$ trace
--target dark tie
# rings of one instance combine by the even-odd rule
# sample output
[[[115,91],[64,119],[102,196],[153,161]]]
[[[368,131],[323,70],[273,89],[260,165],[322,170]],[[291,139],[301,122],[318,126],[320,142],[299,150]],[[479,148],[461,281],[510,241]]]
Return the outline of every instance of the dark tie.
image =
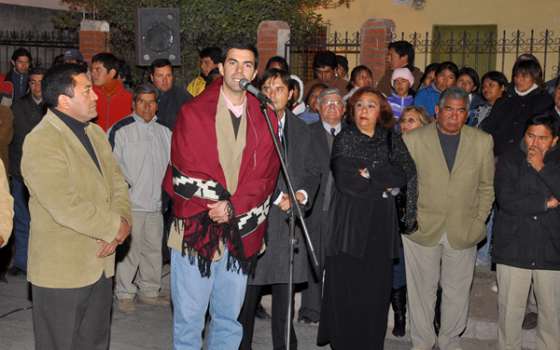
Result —
[[[336,135],[336,130],[335,128],[331,128],[330,131],[331,134],[334,138]]]

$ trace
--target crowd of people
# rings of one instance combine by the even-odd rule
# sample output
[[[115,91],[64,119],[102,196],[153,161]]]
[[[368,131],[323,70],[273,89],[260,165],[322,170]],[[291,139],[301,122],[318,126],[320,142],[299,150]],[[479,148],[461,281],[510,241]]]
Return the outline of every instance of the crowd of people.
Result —
[[[502,72],[488,71],[480,79],[478,71],[449,61],[427,65],[424,72],[414,65],[414,47],[404,40],[388,44],[387,71],[379,78],[364,64],[349,70],[347,58],[328,51],[317,52],[313,61],[314,79],[306,82],[292,73],[284,57],[271,57],[258,77],[259,54],[253,44],[232,42],[224,50],[211,46],[200,51],[200,75],[182,87],[168,59],[156,59],[149,68],[146,81],[132,86],[128,66],[111,53],[98,53],[87,63],[75,48],[61,55],[49,69],[34,67],[31,55],[24,47],[12,53],[12,70],[0,79],[0,244],[3,261],[0,276],[26,274],[32,287],[34,332],[37,349],[108,349],[113,297],[120,312],[135,313],[137,303],[160,306],[173,304],[173,349],[201,349],[204,335],[208,349],[252,349],[255,317],[271,317],[273,349],[297,349],[295,328],[286,329],[290,299],[290,251],[293,247],[293,281],[302,301],[296,313],[298,322],[319,323],[317,343],[339,349],[383,349],[390,304],[394,314],[393,336],[404,337],[408,323],[413,349],[461,350],[461,334],[465,331],[475,265],[496,265],[499,321],[498,349],[521,350],[521,327],[531,298],[537,306],[537,350],[560,349],[560,155],[557,144],[560,133],[560,78],[544,83],[541,65],[535,56],[523,53],[514,63],[510,81]],[[290,243],[290,217],[295,201],[302,209],[320,265],[314,268],[300,221],[296,222],[294,247]],[[269,100],[267,107],[240,86],[241,79],[252,81]],[[171,263],[171,297],[162,293],[162,264]],[[271,316],[263,309],[259,301],[266,290],[272,293]],[[279,156],[284,159],[296,196],[291,199],[285,173],[280,170]],[[272,117],[272,136],[263,114],[264,107]],[[273,137],[279,142],[281,153],[275,153]]]

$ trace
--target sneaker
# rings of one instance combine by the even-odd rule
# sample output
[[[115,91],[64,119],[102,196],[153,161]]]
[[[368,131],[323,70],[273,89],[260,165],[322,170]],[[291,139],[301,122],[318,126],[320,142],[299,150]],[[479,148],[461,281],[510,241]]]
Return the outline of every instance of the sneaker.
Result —
[[[148,297],[142,296],[138,296],[138,302],[148,305],[165,306],[169,305],[170,304],[170,300],[168,296]]]
[[[492,292],[497,293],[498,293],[498,287],[496,282],[493,282],[490,288]]]
[[[128,299],[119,299],[117,303],[117,306],[120,311],[124,313],[131,313],[135,311],[136,310],[136,306],[134,300],[135,299],[130,299],[126,298]]]

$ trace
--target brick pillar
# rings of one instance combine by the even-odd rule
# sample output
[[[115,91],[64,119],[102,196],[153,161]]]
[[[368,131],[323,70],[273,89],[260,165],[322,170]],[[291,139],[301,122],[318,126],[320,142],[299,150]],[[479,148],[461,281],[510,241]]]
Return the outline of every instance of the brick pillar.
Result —
[[[391,42],[393,33],[395,29],[395,25],[393,21],[388,19],[368,19],[362,26],[360,32],[360,43],[361,47],[360,54],[360,64],[368,66],[372,70],[375,83],[380,79],[386,70],[387,60],[387,46],[389,42]]]
[[[267,61],[274,56],[282,56],[289,60],[285,52],[285,44],[290,40],[290,28],[287,22],[281,21],[275,21],[267,20],[260,23],[257,30],[257,47],[259,54],[259,75],[263,72]]]
[[[79,48],[86,62],[90,62],[93,55],[102,52],[110,52],[109,44],[110,40],[109,23],[105,21],[89,20],[86,19],[81,22],[79,37]]]

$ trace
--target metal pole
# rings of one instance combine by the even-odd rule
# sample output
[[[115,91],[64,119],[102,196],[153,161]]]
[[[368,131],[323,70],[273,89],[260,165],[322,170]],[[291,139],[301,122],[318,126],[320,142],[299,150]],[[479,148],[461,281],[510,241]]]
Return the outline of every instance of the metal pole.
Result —
[[[306,241],[306,245],[313,264],[313,270],[319,275],[319,263],[312,243],[309,234],[302,210],[296,198],[295,193],[289,173],[287,164],[284,158],[285,152],[278,139],[278,135],[274,131],[273,125],[269,116],[266,103],[261,103],[261,109],[265,117],[269,131],[273,141],[276,152],[279,158],[282,171],[287,187],[291,202],[290,215],[290,222],[289,226],[290,230],[290,255],[289,259],[290,267],[288,289],[288,305],[286,325],[286,346],[288,350],[290,349],[290,343],[291,337],[290,330],[292,326],[292,304],[293,278],[293,257],[295,245],[295,217],[298,217],[302,227],[302,234]]]

